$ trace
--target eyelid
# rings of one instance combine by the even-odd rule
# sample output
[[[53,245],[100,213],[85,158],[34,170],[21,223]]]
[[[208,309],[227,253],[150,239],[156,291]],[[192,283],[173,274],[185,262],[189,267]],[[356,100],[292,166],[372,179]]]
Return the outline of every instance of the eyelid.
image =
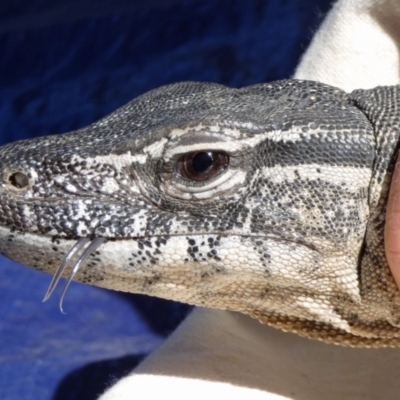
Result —
[[[179,153],[175,154],[168,159],[165,156],[161,161],[160,166],[160,170],[162,174],[168,174],[173,173],[175,176],[175,168],[181,157],[189,153],[183,152],[185,153]],[[241,155],[246,153],[234,153],[230,151],[226,151],[226,146],[225,149],[220,151],[221,150],[215,150],[212,148],[202,148],[199,152],[218,152],[226,154],[229,159],[229,163],[230,167],[238,168],[237,167],[241,159]]]
[[[235,156],[236,154],[246,150],[246,146],[236,141],[220,141],[216,142],[203,142],[199,143],[183,144],[185,145],[180,144],[172,148],[166,150],[164,154],[164,158],[167,162],[178,157],[188,153],[205,152],[222,152],[227,154],[230,156]]]

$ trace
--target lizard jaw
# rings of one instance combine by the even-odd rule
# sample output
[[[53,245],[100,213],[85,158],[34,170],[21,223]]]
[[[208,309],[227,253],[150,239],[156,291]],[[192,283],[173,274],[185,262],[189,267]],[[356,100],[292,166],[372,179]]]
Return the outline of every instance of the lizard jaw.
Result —
[[[297,314],[299,309],[309,318],[316,308],[311,299],[301,302],[293,300],[297,275],[303,274],[303,281],[308,282],[308,292],[332,297],[336,292],[351,297],[354,302],[359,301],[358,278],[353,272],[357,257],[339,256],[322,263],[323,255],[305,246],[290,242],[268,238],[245,236],[204,235],[183,235],[100,241],[79,239],[78,251],[75,260],[71,259],[70,264],[75,265],[81,253],[92,243],[99,247],[88,252],[76,276],[78,281],[116,290],[151,295],[196,305],[239,311],[252,315],[254,310],[279,310],[283,304],[289,314]],[[33,233],[17,233],[0,226],[0,251],[8,257],[39,270],[53,274],[77,243],[76,239],[57,239]],[[332,274],[332,263],[336,266],[337,275]],[[68,276],[67,270],[59,271],[59,275]],[[255,246],[264,250],[255,253]],[[287,254],[291,255],[291,263],[287,259]],[[331,320],[332,313],[326,313]]]

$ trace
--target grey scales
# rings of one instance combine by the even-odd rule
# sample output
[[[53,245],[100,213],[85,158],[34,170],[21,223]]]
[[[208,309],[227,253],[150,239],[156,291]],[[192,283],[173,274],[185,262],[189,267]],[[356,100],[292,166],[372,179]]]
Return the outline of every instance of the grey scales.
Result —
[[[48,297],[61,276],[110,289],[147,294],[201,306],[231,310],[247,314],[266,324],[307,337],[337,344],[362,347],[400,346],[400,296],[385,259],[383,236],[386,202],[400,136],[400,86],[380,87],[370,90],[357,90],[349,94],[328,85],[310,81],[284,80],[235,89],[216,84],[190,82],[168,85],[146,93],[92,125],[74,132],[11,143],[0,148],[0,252],[10,258],[39,270],[55,275]]]

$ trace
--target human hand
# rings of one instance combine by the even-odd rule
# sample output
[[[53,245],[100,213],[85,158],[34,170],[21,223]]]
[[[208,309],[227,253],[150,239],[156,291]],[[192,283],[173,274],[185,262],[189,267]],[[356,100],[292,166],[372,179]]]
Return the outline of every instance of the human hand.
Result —
[[[385,231],[384,237],[385,241],[385,247],[386,257],[393,276],[399,288],[400,288],[400,156],[398,156],[392,179],[386,214]]]

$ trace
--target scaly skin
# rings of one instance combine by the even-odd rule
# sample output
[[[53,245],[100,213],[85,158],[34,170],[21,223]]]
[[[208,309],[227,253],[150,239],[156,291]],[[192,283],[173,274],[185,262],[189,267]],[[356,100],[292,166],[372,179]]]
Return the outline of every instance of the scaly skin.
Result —
[[[148,294],[198,305],[238,311],[252,316],[265,323],[309,337],[339,344],[357,346],[400,346],[400,298],[386,262],[383,245],[383,224],[388,187],[399,137],[400,87],[389,87],[347,94],[339,89],[313,82],[287,80],[237,89],[206,83],[180,83],[159,88],[140,97],[89,127],[70,133],[14,143],[1,147],[0,253],[29,266],[53,274],[65,256],[80,238],[105,238],[104,242],[83,264],[76,277],[80,281],[117,290]],[[187,170],[182,167],[187,159],[193,160],[198,153],[205,157],[212,153],[213,163],[210,170],[192,173],[197,167]]]

